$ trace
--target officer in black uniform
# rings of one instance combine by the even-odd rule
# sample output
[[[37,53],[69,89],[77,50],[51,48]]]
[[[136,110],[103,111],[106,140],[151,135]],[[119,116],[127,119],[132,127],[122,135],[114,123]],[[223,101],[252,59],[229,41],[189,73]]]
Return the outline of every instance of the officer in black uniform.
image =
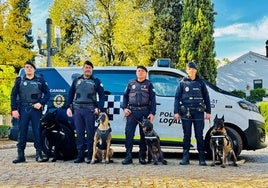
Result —
[[[94,66],[90,61],[85,61],[83,67],[82,66],[83,71],[83,75],[79,76],[78,78],[74,79],[69,91],[69,95],[67,103],[67,115],[70,117],[74,116],[74,123],[77,135],[76,144],[77,149],[78,153],[77,159],[74,160],[74,163],[79,163],[84,162],[85,154],[85,140],[88,152],[86,158],[86,162],[89,164],[92,158],[93,147],[94,135],[97,127],[95,125],[95,116],[99,114],[100,111],[104,112],[104,102],[105,98],[104,89],[102,84],[100,80],[92,75]],[[99,98],[99,101],[97,101],[97,93]],[[85,139],[85,132],[86,131],[87,136]]]
[[[191,137],[192,123],[194,126],[195,135],[197,142],[197,147],[199,154],[199,165],[204,166],[206,165],[205,159],[205,155],[204,153],[205,149],[203,137],[204,122],[204,118],[209,120],[211,116],[211,108],[209,94],[206,87],[205,83],[198,77],[197,72],[197,65],[193,62],[188,62],[186,69],[188,76],[183,78],[177,87],[175,96],[174,109],[174,117],[176,120],[181,119],[182,123],[184,136],[183,141],[184,142],[183,149],[183,158],[180,164],[185,165],[189,164],[189,152],[191,141]]]
[[[35,71],[36,67],[32,62],[28,61],[24,67],[25,72],[25,76],[16,78],[15,84],[12,90],[11,95],[11,110],[12,110],[11,114],[13,118],[18,119],[18,125],[19,129],[18,134],[18,141],[17,145],[18,153],[18,157],[12,162],[15,163],[25,162],[25,157],[24,152],[26,145],[29,122],[31,121],[34,138],[34,146],[36,150],[36,161],[41,162],[45,161],[42,156],[41,142],[40,131],[40,120],[42,113],[42,107],[46,104],[50,97],[50,93],[47,84],[43,78],[35,76]]]
[[[154,88],[151,82],[146,78],[147,74],[147,69],[143,66],[138,66],[136,72],[137,78],[130,80],[126,88],[123,98],[123,103],[122,107],[124,111],[125,115],[127,119],[125,130],[126,140],[125,144],[126,150],[126,158],[122,162],[123,165],[129,164],[133,163],[132,158],[133,140],[135,135],[136,125],[142,122],[143,118],[149,118],[152,123],[156,112],[156,102]],[[139,149],[140,147],[139,156],[139,162],[142,164],[146,164],[146,149],[147,151],[146,145],[145,136],[140,124],[139,127],[140,136],[140,140]]]

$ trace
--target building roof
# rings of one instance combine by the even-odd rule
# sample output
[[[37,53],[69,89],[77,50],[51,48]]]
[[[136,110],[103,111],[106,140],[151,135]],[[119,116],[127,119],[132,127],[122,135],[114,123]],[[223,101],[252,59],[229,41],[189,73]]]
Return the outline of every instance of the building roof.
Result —
[[[242,90],[246,92],[246,88],[253,89],[254,89],[254,80],[262,80],[263,86],[263,88],[268,88],[268,57],[251,51],[249,51],[249,52],[243,55],[232,61],[228,64],[219,68],[218,71],[216,82],[217,82],[217,86],[225,90],[229,91],[238,90]]]

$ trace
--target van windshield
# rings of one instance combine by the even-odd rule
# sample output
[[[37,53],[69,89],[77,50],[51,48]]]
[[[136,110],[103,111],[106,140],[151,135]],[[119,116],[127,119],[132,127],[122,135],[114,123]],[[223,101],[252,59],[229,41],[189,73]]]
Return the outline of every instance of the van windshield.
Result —
[[[174,97],[175,95],[176,89],[179,82],[182,78],[182,76],[174,73],[169,72],[157,71],[150,71],[149,76],[150,81],[152,82],[157,96],[170,97]]]
[[[136,75],[135,70],[94,70],[94,76],[100,79],[103,84],[105,91],[106,91],[110,94],[114,95],[118,95],[123,94],[128,83],[128,81],[134,78],[136,78]]]

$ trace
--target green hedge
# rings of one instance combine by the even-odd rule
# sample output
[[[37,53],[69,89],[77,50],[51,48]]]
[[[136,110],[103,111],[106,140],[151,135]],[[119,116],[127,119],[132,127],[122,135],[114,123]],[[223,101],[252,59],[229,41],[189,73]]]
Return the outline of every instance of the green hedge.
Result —
[[[266,124],[266,131],[268,134],[268,102],[264,101],[266,102],[259,102],[258,104],[260,108],[261,113],[263,116],[265,120]]]
[[[0,138],[3,138],[8,136],[8,130],[10,126],[8,125],[0,125]]]

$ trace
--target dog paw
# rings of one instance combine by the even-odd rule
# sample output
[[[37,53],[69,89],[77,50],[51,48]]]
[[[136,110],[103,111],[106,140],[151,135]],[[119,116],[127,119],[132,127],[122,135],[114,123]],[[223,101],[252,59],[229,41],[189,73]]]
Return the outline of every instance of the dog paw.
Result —
[[[227,167],[225,165],[221,165],[222,169],[223,168]]]
[[[162,163],[163,165],[167,165],[167,161],[165,160],[163,160]]]
[[[52,162],[56,162],[57,160],[58,159],[54,158],[50,161]]]
[[[233,166],[238,167],[237,163],[234,163]]]
[[[154,165],[158,165],[158,162],[154,162]]]

